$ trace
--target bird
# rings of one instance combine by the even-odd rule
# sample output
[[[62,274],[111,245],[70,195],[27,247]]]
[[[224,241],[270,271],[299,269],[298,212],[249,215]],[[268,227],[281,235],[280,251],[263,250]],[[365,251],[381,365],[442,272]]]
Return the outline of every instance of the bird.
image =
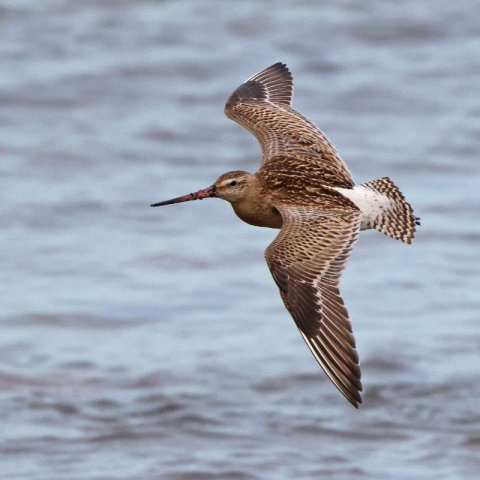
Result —
[[[278,62],[250,77],[231,94],[225,106],[226,116],[249,130],[258,140],[262,153],[261,167],[257,172],[231,171],[220,176],[210,187],[185,195],[150,205],[156,207],[209,198],[218,198],[230,202],[236,215],[245,222],[254,226],[280,229],[278,235],[265,251],[265,259],[285,305],[312,354],[334,385],[354,407],[358,408],[362,401],[362,388],[360,364],[349,316],[339,289],[339,279],[361,230],[374,229],[406,244],[412,243],[420,219],[413,214],[413,209],[395,184],[387,177],[356,185],[348,168],[333,145],[318,127],[291,106],[294,88],[292,75],[285,63]]]

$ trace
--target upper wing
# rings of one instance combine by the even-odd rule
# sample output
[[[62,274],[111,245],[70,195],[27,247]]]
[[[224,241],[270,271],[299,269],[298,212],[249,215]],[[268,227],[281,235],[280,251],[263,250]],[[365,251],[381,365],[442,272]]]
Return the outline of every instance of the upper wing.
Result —
[[[356,407],[362,402],[360,392],[362,388],[359,362],[348,314],[338,288],[339,279],[360,229],[360,211],[326,213],[312,207],[278,207],[282,215],[284,223],[278,236],[267,249],[265,255],[268,265],[277,284],[285,304],[311,351],[328,376],[344,396]]]
[[[311,122],[291,107],[291,102],[293,94],[293,80],[291,74],[285,64],[279,62],[260,72],[247,80],[230,96],[225,108],[225,115],[246,128],[258,139],[262,149],[264,163],[277,156],[303,157],[316,162],[320,162],[335,172],[346,187],[353,187],[354,183],[347,167],[338,154],[334,147],[320,130]]]

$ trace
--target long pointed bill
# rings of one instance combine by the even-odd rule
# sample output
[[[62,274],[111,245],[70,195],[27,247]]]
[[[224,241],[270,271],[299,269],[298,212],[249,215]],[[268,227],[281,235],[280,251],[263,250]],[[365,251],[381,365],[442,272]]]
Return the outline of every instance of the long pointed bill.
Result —
[[[156,207],[168,205],[190,201],[197,200],[201,200],[205,198],[209,198],[216,197],[216,188],[213,184],[211,187],[186,195],[169,200],[157,203],[151,205],[151,207]]]

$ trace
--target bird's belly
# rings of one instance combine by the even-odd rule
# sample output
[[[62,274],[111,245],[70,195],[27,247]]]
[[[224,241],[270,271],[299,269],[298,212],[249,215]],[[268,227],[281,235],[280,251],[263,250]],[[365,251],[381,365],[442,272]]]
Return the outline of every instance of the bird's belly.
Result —
[[[251,207],[251,205],[237,204],[232,203],[232,206],[236,214],[240,219],[249,224],[260,227],[265,227],[279,229],[282,227],[282,218],[279,212],[272,206],[268,205]]]

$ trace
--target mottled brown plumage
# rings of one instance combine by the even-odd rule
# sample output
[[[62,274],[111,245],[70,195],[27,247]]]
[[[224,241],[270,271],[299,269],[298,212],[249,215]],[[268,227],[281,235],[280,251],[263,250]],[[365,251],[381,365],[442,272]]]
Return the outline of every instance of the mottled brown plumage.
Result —
[[[262,149],[264,167],[281,159],[287,159],[285,167],[289,168],[288,159],[296,159],[299,164],[318,168],[319,172],[325,172],[324,184],[333,181],[335,186],[352,187],[354,183],[347,167],[341,159],[333,146],[317,127],[290,106],[293,94],[293,79],[286,65],[277,63],[250,78],[232,94],[226,104],[225,111],[226,115],[249,130],[258,140]],[[293,162],[290,166],[291,175],[295,175]]]
[[[215,184],[204,190],[152,206],[157,206],[210,197],[218,197],[230,202],[236,214],[244,221],[253,225],[281,229],[278,236],[265,252],[266,260],[285,304],[312,353],[340,392],[356,407],[362,402],[359,360],[348,314],[338,288],[341,273],[361,229],[374,228],[396,239],[410,244],[419,220],[396,186],[387,177],[356,186],[347,167],[333,146],[316,126],[292,108],[293,79],[285,64],[277,63],[250,78],[231,95],[225,107],[226,115],[248,129],[260,142],[263,155],[261,169],[254,174],[241,171],[229,172],[219,177]]]

